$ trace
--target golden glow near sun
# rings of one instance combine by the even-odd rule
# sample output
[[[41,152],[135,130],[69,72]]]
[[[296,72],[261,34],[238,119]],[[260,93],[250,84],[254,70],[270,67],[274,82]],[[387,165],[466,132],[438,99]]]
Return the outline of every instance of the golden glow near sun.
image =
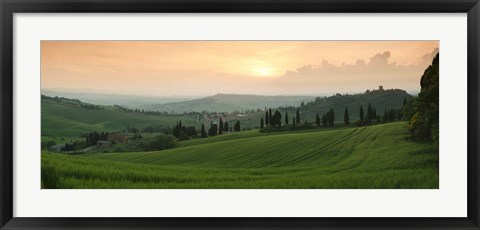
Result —
[[[258,68],[254,68],[253,71],[254,75],[264,77],[269,77],[273,76],[274,73],[273,68],[265,67],[256,67]]]

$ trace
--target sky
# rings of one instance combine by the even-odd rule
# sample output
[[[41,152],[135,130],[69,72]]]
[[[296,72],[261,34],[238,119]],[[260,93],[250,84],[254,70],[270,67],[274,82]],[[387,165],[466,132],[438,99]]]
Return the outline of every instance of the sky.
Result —
[[[323,95],[331,93],[357,93],[376,88],[381,84],[385,89],[398,88],[411,92],[420,91],[420,77],[439,51],[439,41],[41,41],[41,74],[42,90],[61,90],[97,93],[157,96],[192,95],[201,96],[214,95],[218,93],[233,94],[288,95]]]

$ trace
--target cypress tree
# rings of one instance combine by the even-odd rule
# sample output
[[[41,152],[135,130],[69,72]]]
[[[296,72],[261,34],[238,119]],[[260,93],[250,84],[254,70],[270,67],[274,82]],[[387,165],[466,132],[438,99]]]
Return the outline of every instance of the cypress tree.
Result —
[[[296,122],[297,124],[300,123],[300,119],[299,110],[297,107],[296,114]]]
[[[268,110],[267,112],[266,110],[265,119],[265,125],[268,126],[269,122]]]
[[[264,126],[264,120],[262,117],[260,123],[260,128],[262,128],[263,130]]]
[[[204,124],[202,124],[201,131],[201,136],[202,138],[206,138],[208,136],[206,131],[205,128]]]
[[[269,108],[269,125],[272,126],[274,125],[274,123],[272,119],[272,115],[271,108]]]
[[[219,132],[218,130],[219,135],[222,134],[223,134],[223,130],[224,130],[222,118],[220,118],[219,123]]]
[[[318,113],[316,115],[316,125],[319,126],[320,126],[320,117]]]
[[[228,132],[229,130],[229,126],[227,120],[224,124],[224,130],[223,128],[224,132]]]
[[[293,126],[296,126],[296,118],[294,116],[292,120],[293,122]]]
[[[348,126],[349,124],[349,114],[347,106],[345,107],[344,118],[344,124]]]
[[[331,126],[335,125],[334,124],[335,117],[333,107],[331,110],[330,108],[328,120],[329,120],[329,125]]]
[[[323,114],[322,119],[323,126],[327,126],[328,123],[327,118],[325,114]]]
[[[360,116],[360,121],[364,121],[364,113],[363,108],[361,105],[359,114]]]
[[[240,127],[240,121],[237,121],[234,126],[234,131],[236,131],[237,132],[241,130]]]
[[[367,121],[370,122],[372,121],[373,117],[373,112],[372,105],[368,104],[367,115]]]
[[[285,112],[285,124],[288,125],[289,123],[288,114],[289,113]]]
[[[276,126],[281,127],[281,120],[282,116],[280,112],[277,110],[276,110],[273,116],[273,126]]]

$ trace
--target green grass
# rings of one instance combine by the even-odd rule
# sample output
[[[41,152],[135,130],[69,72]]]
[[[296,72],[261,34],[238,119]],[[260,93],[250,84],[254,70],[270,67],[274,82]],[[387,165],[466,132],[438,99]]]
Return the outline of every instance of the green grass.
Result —
[[[151,125],[174,125],[178,120],[189,121],[194,121],[195,116],[185,116],[151,115],[139,113],[115,111],[109,107],[101,110],[95,110],[58,103],[53,103],[46,101],[42,101],[41,118],[41,124],[42,136],[61,137],[78,137],[79,135],[93,131],[119,131],[123,130],[128,126],[142,128]]]
[[[438,188],[438,150],[431,144],[416,143],[407,140],[408,135],[405,122],[399,122],[372,126],[290,133],[261,134],[257,132],[242,132],[216,137],[215,142],[206,139],[192,140],[174,149],[152,152],[85,154],[77,156],[71,156],[46,152],[42,152],[42,188],[49,188],[332,188]]]

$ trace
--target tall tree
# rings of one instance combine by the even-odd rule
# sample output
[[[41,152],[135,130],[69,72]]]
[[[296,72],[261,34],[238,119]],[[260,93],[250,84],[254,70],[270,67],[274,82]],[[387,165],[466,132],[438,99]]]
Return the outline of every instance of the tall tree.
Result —
[[[268,126],[269,122],[268,110],[267,112],[266,110],[265,119],[265,126]]]
[[[320,126],[320,122],[321,124],[319,113],[317,113],[316,116],[316,123],[317,127]]]
[[[331,126],[335,125],[334,124],[335,118],[334,110],[332,109],[334,108],[330,109],[328,119],[330,127]]]
[[[372,105],[368,104],[367,115],[367,121],[370,122],[372,121],[373,117],[373,110]]]
[[[224,125],[221,117],[219,120],[219,132],[218,130],[219,135],[222,134],[223,134],[224,129]]]
[[[360,121],[364,121],[364,113],[363,108],[361,105],[359,114],[360,118]]]
[[[296,120],[295,115],[292,120],[293,122],[293,126],[296,126]]]
[[[265,119],[261,118],[260,123],[260,128],[263,129],[264,127],[264,120]]]
[[[216,136],[218,131],[218,125],[213,123],[212,121],[211,124],[208,134],[210,136]]]
[[[327,126],[328,125],[328,121],[326,116],[327,115],[323,114],[322,119],[323,126]]]
[[[276,110],[273,116],[273,124],[271,125],[281,127],[281,120],[282,116],[280,112],[277,110]]]
[[[201,136],[202,138],[206,138],[208,136],[206,131],[205,128],[204,124],[202,124],[201,131]]]
[[[348,126],[349,124],[349,114],[347,106],[345,106],[344,117],[344,124]]]
[[[238,132],[239,131],[241,130],[240,123],[240,121],[237,121],[234,126],[234,131]]]
[[[297,124],[300,123],[300,117],[299,110],[297,107],[296,114],[296,122]]]
[[[285,113],[285,124],[288,125],[289,123],[288,113],[286,111]]]
[[[271,126],[275,125],[273,124],[272,115],[272,111],[270,107],[269,109],[269,125]]]
[[[225,121],[223,131],[225,132],[229,132],[229,126],[227,121]]]

